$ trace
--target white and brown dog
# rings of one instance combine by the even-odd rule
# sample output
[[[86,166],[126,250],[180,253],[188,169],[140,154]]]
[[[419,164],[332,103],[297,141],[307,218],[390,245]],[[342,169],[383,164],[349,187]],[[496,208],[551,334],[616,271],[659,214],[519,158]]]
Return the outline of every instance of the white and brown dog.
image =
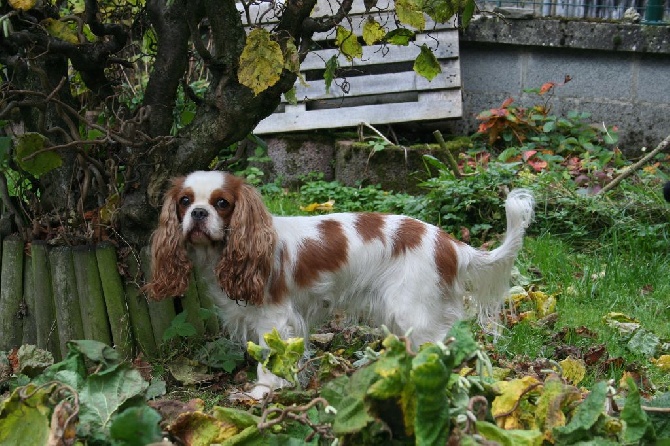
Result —
[[[198,171],[175,180],[164,201],[158,227],[152,237],[152,278],[145,288],[151,297],[158,299],[181,295],[186,291],[193,262],[206,274],[226,331],[233,337],[263,343],[262,336],[276,327],[283,336],[307,336],[308,328],[328,317],[334,309],[344,310],[347,314],[367,317],[375,324],[384,324],[398,334],[409,333],[414,345],[442,340],[453,323],[463,316],[463,297],[468,294],[478,306],[480,320],[496,318],[508,290],[511,271],[533,213],[534,199],[526,189],[513,190],[506,199],[507,232],[501,246],[491,251],[478,250],[456,240],[437,227],[406,216],[375,213],[344,213],[313,216],[271,216],[255,188],[232,174],[218,171]],[[285,382],[259,366],[257,387],[250,394],[258,399],[270,389],[280,387]]]

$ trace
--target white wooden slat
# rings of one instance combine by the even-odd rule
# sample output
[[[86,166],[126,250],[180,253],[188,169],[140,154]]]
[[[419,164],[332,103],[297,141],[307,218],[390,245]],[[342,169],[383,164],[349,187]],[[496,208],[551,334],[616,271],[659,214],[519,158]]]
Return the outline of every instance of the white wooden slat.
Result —
[[[359,59],[357,58],[350,61],[336,49],[330,49],[313,51],[309,53],[301,64],[301,71],[305,71],[319,69],[324,69],[325,61],[329,60],[333,55],[337,55],[340,66],[350,66],[359,67],[380,64],[386,64],[411,61],[414,61],[420,52],[420,46],[413,44],[406,46],[379,45],[363,46],[363,57]],[[458,31],[440,33],[440,38],[436,43],[435,39],[428,38],[424,41],[435,51],[435,55],[438,60],[454,58],[458,57]]]
[[[379,124],[425,120],[432,120],[461,117],[462,113],[461,90],[448,90],[440,93],[440,101],[420,100],[423,94],[419,94],[419,101],[411,103],[399,103],[346,107],[335,109],[311,110],[304,113],[296,113],[292,112],[276,113],[261,121],[254,131],[255,134],[262,134],[309,130],[319,128],[328,128],[351,127],[356,126],[362,122],[367,122],[373,124]]]
[[[312,100],[360,96],[417,91],[457,88],[461,87],[460,70],[460,65],[456,59],[441,64],[442,72],[430,81],[412,71],[351,77],[347,78],[349,88],[346,93],[336,85],[332,83],[329,94],[326,90],[324,80],[309,81],[307,86],[296,84],[296,97],[300,100],[307,98]]]

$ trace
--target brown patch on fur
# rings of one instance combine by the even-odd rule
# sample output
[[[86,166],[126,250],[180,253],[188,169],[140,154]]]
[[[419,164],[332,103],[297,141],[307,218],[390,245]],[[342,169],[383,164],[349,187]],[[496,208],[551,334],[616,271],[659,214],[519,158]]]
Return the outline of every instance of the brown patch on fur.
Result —
[[[222,288],[231,299],[246,301],[253,305],[260,305],[264,303],[265,289],[274,265],[274,253],[277,236],[273,224],[272,217],[266,208],[258,191],[241,179],[227,173],[223,191],[229,191],[234,198],[225,223],[228,236],[219,262],[215,268],[215,273]]]
[[[440,231],[437,235],[435,246],[435,261],[439,275],[444,283],[448,285],[453,283],[457,275],[458,269],[458,258],[455,246],[459,242],[443,231]]]
[[[417,247],[421,244],[422,239],[426,232],[426,224],[417,220],[409,218],[404,218],[393,236],[393,248],[392,255],[396,257],[404,253]]]
[[[286,277],[286,270],[289,260],[288,255],[288,251],[283,244],[279,250],[279,264],[278,269],[274,270],[270,282],[269,291],[271,303],[278,304],[282,302],[288,292],[288,287]]]
[[[159,225],[152,235],[151,240],[151,279],[142,289],[150,298],[158,300],[181,295],[185,292],[188,286],[192,264],[188,258],[182,234],[178,201],[184,195],[182,189],[185,178],[181,177],[173,180],[173,186],[166,194],[159,218]]]
[[[308,239],[302,245],[298,253],[294,277],[297,285],[301,287],[305,287],[316,281],[322,272],[332,272],[337,270],[346,263],[348,254],[348,243],[346,235],[342,227],[341,223],[333,220],[324,220],[318,226],[320,239]]]
[[[377,213],[362,213],[357,215],[354,224],[355,229],[365,243],[370,242],[378,240],[385,244],[383,230],[385,223],[385,219],[384,215]]]

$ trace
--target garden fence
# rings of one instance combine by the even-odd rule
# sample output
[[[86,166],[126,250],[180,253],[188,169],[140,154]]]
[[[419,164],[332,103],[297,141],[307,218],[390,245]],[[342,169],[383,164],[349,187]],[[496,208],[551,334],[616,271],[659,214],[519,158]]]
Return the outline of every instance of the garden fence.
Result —
[[[50,351],[58,361],[67,354],[67,341],[78,339],[90,339],[113,345],[124,358],[131,359],[140,352],[153,359],[159,355],[164,333],[179,311],[187,311],[187,321],[193,325],[200,336],[219,333],[219,324],[216,316],[203,320],[200,316],[200,308],[215,309],[197,270],[193,275],[189,288],[182,298],[159,301],[148,300],[140,290],[141,276],[148,276],[148,250],[144,250],[138,255],[132,255],[124,262],[129,267],[124,279],[118,270],[116,249],[111,243],[105,242],[95,245],[75,246],[50,246],[40,240],[27,244],[15,236],[10,236],[1,241],[0,272],[2,280],[0,290],[0,351],[7,351],[26,343]]]
[[[643,23],[668,25],[667,21],[670,20],[670,0],[537,0],[496,0],[483,2],[489,10],[493,7],[517,7],[532,10],[535,16],[548,17],[586,18],[618,20],[624,18],[624,13],[632,7],[639,15]]]

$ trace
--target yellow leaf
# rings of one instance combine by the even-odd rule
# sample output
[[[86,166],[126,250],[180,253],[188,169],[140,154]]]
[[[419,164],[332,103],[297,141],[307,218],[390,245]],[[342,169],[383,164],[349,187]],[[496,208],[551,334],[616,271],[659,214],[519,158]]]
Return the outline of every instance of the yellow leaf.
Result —
[[[349,60],[362,57],[363,53],[362,47],[358,41],[357,36],[351,31],[339,25],[336,32],[336,44],[344,56]]]
[[[618,330],[622,334],[629,334],[634,332],[640,327],[640,323],[635,319],[628,316],[622,313],[614,312],[610,312],[603,317],[603,321],[609,326]]]
[[[535,416],[538,428],[544,432],[545,440],[553,444],[555,441],[553,437],[553,428],[566,425],[567,419],[563,410],[567,410],[570,404],[575,401],[580,399],[580,392],[574,387],[565,384],[561,378],[554,374],[550,374],[545,380],[542,395],[538,398],[536,406]]]
[[[537,317],[541,319],[546,316],[555,312],[556,306],[556,299],[555,295],[550,295],[540,291],[529,291],[529,296],[535,304]]]
[[[559,362],[562,368],[564,378],[574,385],[578,384],[582,381],[585,376],[586,370],[584,361],[580,359],[576,359],[569,357],[564,360]]]
[[[413,0],[396,0],[395,4],[398,20],[403,24],[410,26],[419,30],[423,30],[425,27],[425,18],[417,2]]]
[[[382,26],[372,18],[369,18],[365,23],[363,27],[362,34],[364,40],[366,44],[371,45],[382,40],[385,36],[386,32]]]
[[[312,203],[306,206],[300,208],[301,210],[306,212],[325,211],[332,211],[334,207],[335,201],[330,199],[329,201],[322,203]]]
[[[268,88],[276,84],[285,66],[284,59],[281,49],[278,43],[271,39],[271,35],[267,30],[260,28],[256,28],[248,34],[245,46],[240,57],[240,65],[238,73],[238,79],[241,84],[247,86],[257,95]]]
[[[662,370],[668,372],[670,372],[670,355],[662,355],[657,359],[652,358],[651,361],[654,364]]]
[[[79,44],[79,39],[75,31],[67,24],[57,20],[48,18],[40,22],[48,32],[50,34],[54,37],[72,44]]]
[[[527,399],[530,392],[541,389],[541,383],[534,376],[525,376],[524,378],[498,382],[493,386],[501,393],[493,401],[491,409],[492,414],[495,419],[498,426],[508,429],[521,429],[525,428],[522,422],[522,418],[527,418],[527,414],[523,413],[522,401]]]
[[[37,1],[38,0],[9,0],[9,5],[13,8],[17,10],[27,11],[31,9],[36,5]]]

